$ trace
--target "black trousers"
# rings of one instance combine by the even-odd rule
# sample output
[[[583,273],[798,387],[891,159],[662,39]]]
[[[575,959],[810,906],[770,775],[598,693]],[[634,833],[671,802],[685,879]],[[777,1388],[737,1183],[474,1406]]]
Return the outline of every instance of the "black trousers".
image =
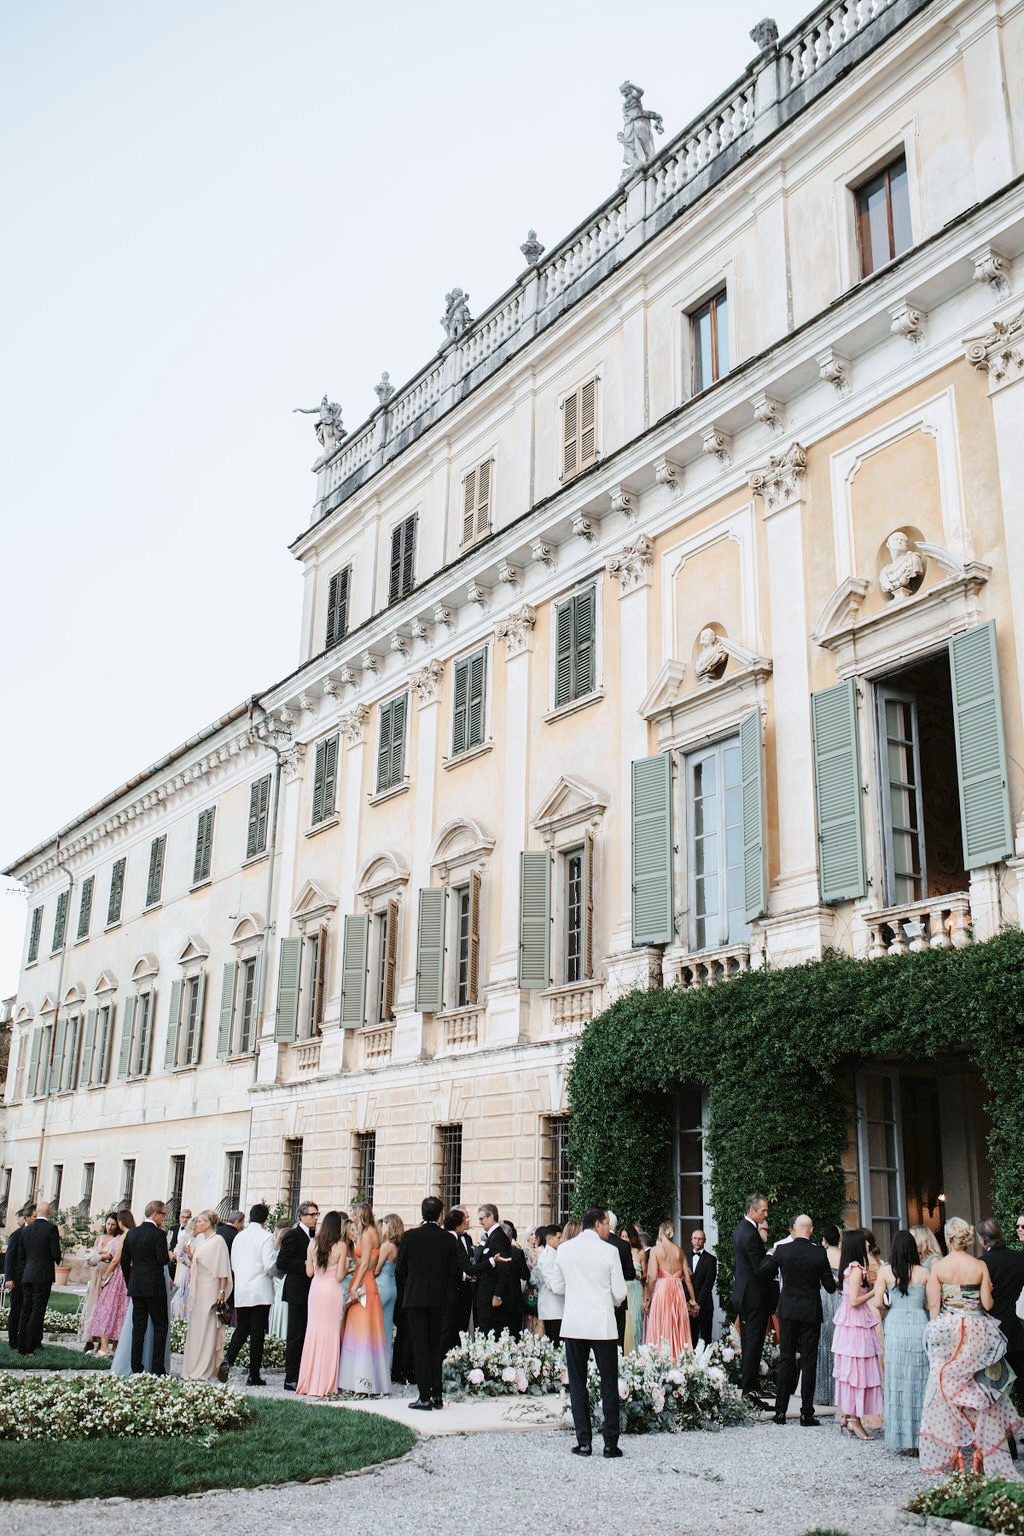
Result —
[[[490,1295],[482,1298],[478,1291],[475,1304],[476,1322],[476,1330],[481,1333],[492,1332],[496,1335],[509,1325],[506,1306],[493,1307]]]
[[[147,1296],[132,1296],[132,1317],[131,1370],[133,1374],[142,1373],[144,1345],[147,1323],[152,1322],[153,1332],[151,1374],[165,1375],[165,1356],[167,1335],[169,1327],[166,1289],[161,1289],[158,1293]]]
[[[561,1318],[557,1319],[549,1319],[543,1320],[543,1325],[545,1336],[555,1344],[559,1343],[561,1335]]]
[[[471,1308],[471,1289],[467,1286],[455,1288],[445,1303],[442,1316],[442,1356],[458,1346],[460,1333],[469,1331]]]
[[[21,1312],[19,1328],[19,1349],[22,1354],[32,1353],[42,1345],[45,1313],[52,1288],[52,1281],[39,1281],[31,1282],[23,1281],[18,1289],[22,1291]]]
[[[570,1399],[577,1442],[582,1446],[591,1446],[592,1428],[587,1382],[588,1363],[592,1350],[600,1373],[603,1420],[602,1434],[606,1447],[618,1445],[620,1427],[618,1385],[618,1345],[616,1339],[597,1340],[564,1338]]]
[[[628,1306],[628,1302],[625,1302],[614,1308],[618,1339],[618,1346],[620,1350],[624,1349],[625,1328]]]
[[[404,1314],[412,1345],[416,1380],[420,1401],[440,1400],[442,1394],[442,1308],[406,1307]]]
[[[780,1355],[776,1386],[776,1414],[785,1414],[791,1396],[795,1390],[799,1356],[799,1369],[801,1380],[801,1418],[813,1417],[819,1340],[821,1324],[818,1320],[813,1322],[793,1319],[780,1319]]]
[[[757,1393],[760,1388],[760,1367],[769,1315],[768,1307],[760,1307],[740,1314],[741,1354],[741,1390],[745,1393]]]
[[[289,1300],[288,1307],[285,1357],[285,1383],[297,1384],[308,1316],[308,1292],[304,1292],[300,1300]]]
[[[23,1309],[23,1289],[20,1282],[16,1282],[7,1294],[8,1308],[9,1306],[8,1329],[9,1344],[12,1350],[18,1351],[20,1347],[20,1321]]]
[[[249,1377],[254,1382],[261,1374],[264,1343],[268,1325],[270,1308],[269,1304],[244,1307],[236,1307],[236,1324],[226,1356],[229,1366],[234,1364],[247,1341],[250,1350]]]

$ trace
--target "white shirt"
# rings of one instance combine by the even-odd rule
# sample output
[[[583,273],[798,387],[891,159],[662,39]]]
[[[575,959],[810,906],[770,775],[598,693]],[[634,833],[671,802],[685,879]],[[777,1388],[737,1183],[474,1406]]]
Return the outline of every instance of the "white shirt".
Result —
[[[618,1339],[614,1308],[627,1298],[626,1282],[622,1272],[618,1249],[603,1241],[593,1229],[588,1229],[559,1247],[551,1273],[551,1290],[565,1295],[561,1337],[597,1340]]]
[[[551,1278],[559,1250],[546,1246],[538,1252],[534,1268],[534,1276],[538,1285],[538,1305],[537,1314],[540,1321],[562,1319],[564,1310],[563,1296],[552,1288]]]
[[[262,1226],[252,1223],[237,1235],[232,1244],[230,1255],[234,1281],[234,1304],[236,1308],[272,1304],[274,1295],[272,1276],[276,1269],[277,1254],[272,1235]]]

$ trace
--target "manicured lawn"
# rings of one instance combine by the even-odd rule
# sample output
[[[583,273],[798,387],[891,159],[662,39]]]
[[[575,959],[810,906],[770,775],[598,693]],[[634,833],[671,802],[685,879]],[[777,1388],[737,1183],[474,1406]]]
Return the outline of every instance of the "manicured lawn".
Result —
[[[81,1295],[53,1290],[48,1301],[48,1309],[53,1311],[77,1314],[81,1309],[83,1299]]]
[[[100,1359],[93,1355],[55,1345],[44,1344],[41,1349],[30,1357],[25,1357],[12,1350],[6,1342],[0,1342],[0,1370],[21,1371],[86,1370],[109,1369],[109,1361]]]
[[[335,1475],[405,1454],[416,1440],[410,1428],[367,1413],[289,1403],[253,1401],[250,1426],[221,1435],[210,1450],[200,1451],[192,1439],[165,1439],[5,1442],[0,1455],[0,1499],[60,1497],[67,1500],[121,1495],[136,1498],[176,1495],[211,1488],[242,1487]]]

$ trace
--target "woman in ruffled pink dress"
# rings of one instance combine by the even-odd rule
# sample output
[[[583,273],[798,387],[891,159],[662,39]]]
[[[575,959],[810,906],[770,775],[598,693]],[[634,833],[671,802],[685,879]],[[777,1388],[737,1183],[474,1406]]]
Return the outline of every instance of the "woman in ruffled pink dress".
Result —
[[[873,1290],[868,1278],[868,1258],[865,1234],[861,1228],[844,1232],[840,1253],[839,1269],[842,1282],[842,1300],[835,1316],[832,1349],[834,1364],[837,1415],[844,1417],[847,1430],[860,1440],[871,1439],[862,1422],[864,1416],[882,1416],[884,1405],[881,1366],[881,1345],[877,1330],[877,1316],[870,1306]]]

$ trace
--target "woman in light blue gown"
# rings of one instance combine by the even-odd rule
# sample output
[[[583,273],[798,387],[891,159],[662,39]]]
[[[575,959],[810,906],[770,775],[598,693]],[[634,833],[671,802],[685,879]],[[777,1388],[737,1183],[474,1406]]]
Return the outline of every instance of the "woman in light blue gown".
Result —
[[[127,1311],[110,1368],[112,1375],[125,1376],[132,1374],[131,1365],[132,1332],[133,1326],[133,1304],[130,1297]],[[152,1372],[153,1344],[153,1327],[151,1319],[147,1324],[143,1350],[143,1372]],[[164,1369],[165,1374],[170,1374],[171,1345],[170,1328],[169,1323],[165,1350]],[[165,1281],[167,1289],[168,1315],[170,1320],[170,1306],[171,1294],[169,1273],[165,1270]]]
[[[920,1261],[917,1243],[910,1231],[899,1231],[894,1236],[891,1261],[882,1264],[875,1285],[873,1301],[876,1310],[884,1314],[884,1443],[890,1449],[906,1453],[917,1452],[921,1417],[929,1373],[929,1362],[924,1342],[924,1334],[928,1319],[926,1304],[927,1271]]]
[[[376,1269],[376,1279],[383,1313],[385,1341],[389,1363],[391,1359],[394,1317],[397,1295],[397,1285],[395,1275],[395,1263],[399,1244],[404,1233],[404,1225],[399,1215],[393,1213],[383,1217],[381,1222],[380,1251]]]

